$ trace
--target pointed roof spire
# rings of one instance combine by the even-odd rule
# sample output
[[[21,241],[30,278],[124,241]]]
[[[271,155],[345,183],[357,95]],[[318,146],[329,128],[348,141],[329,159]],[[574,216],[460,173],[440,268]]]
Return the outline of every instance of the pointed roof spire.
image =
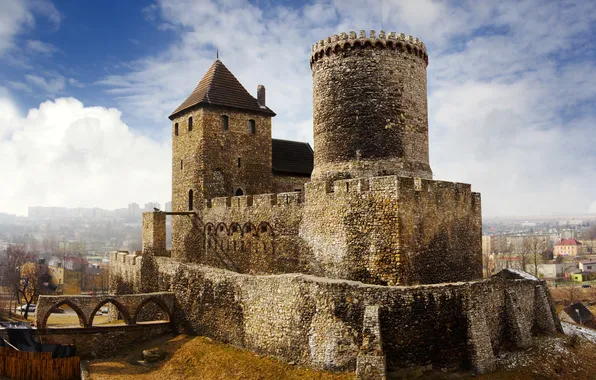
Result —
[[[265,106],[260,105],[257,100],[251,95],[247,91],[221,61],[216,60],[212,65],[191,94],[168,118],[172,119],[179,113],[192,107],[199,105],[212,105],[228,107],[262,113],[272,116],[276,116],[272,110]]]
[[[219,60],[218,48],[217,50],[216,48],[216,59]]]

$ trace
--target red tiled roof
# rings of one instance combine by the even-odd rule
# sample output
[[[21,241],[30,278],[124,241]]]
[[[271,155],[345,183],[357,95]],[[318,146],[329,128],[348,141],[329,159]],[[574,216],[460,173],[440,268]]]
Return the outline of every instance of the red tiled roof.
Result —
[[[567,239],[562,239],[559,242],[555,244],[557,246],[570,245],[582,245],[582,243],[578,241],[574,238],[571,238]]]
[[[189,97],[168,117],[172,120],[178,113],[200,104],[222,106],[242,109],[266,114],[275,117],[275,113],[267,107],[258,103],[257,99],[252,96],[248,92],[237,79],[220,60],[216,60],[211,66]]]

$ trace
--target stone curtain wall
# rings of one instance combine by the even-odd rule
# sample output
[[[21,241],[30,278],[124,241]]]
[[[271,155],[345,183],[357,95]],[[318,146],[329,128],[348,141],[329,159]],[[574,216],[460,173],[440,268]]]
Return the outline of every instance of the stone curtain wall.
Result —
[[[306,183],[304,194],[298,192],[235,197],[223,197],[205,201],[200,215],[173,215],[174,229],[184,224],[185,230],[181,233],[173,229],[173,235],[184,236],[180,251],[171,255],[176,261],[200,263],[242,273],[261,274],[290,273],[298,272],[333,278],[340,278],[384,285],[435,283],[478,279],[482,277],[480,194],[471,192],[471,185],[395,176],[386,176],[330,182],[318,181]],[[150,226],[166,229],[155,220],[164,215],[147,213],[144,230],[144,254],[167,256],[162,240],[154,238],[164,235],[151,230]]]
[[[508,327],[516,324],[522,327],[521,334],[530,338],[532,329],[553,333],[557,326],[540,323],[545,317],[535,298],[535,287],[545,287],[544,283],[525,279],[511,280],[496,278],[482,281],[407,287],[379,286],[344,280],[334,280],[300,274],[257,276],[246,275],[196,264],[177,263],[166,258],[150,257],[143,264],[143,279],[153,290],[170,291],[177,295],[173,321],[181,332],[209,336],[219,341],[303,365],[330,370],[355,370],[358,354],[362,352],[364,311],[368,305],[378,305],[383,353],[389,366],[427,365],[431,363],[438,368],[451,367],[474,368],[480,371],[489,370],[494,367],[494,355],[506,341],[520,342],[517,336],[512,336]],[[517,312],[512,313],[503,302],[510,288],[519,294]]]
[[[481,246],[481,221],[480,194],[471,192],[471,185],[393,176],[337,181],[332,186],[325,182],[311,182],[307,184],[305,207],[300,236],[305,240],[321,270],[314,273],[322,276],[354,280],[384,285],[435,283],[478,279],[482,277]]]
[[[110,252],[109,285],[109,290],[110,294],[129,294],[140,293],[142,292],[143,284],[141,276],[141,265],[143,257],[140,252],[131,254],[126,251],[119,251],[117,252]]]
[[[301,271],[312,272],[304,244],[298,236],[299,229],[302,218],[303,194],[297,192],[272,194],[225,198],[216,198],[207,202],[203,212],[203,255],[198,257],[198,262],[242,273],[284,273]]]
[[[467,281],[482,278],[482,227],[480,194],[472,192],[469,184],[409,178],[398,178],[399,206],[399,220],[400,252],[403,265],[401,283],[405,284],[454,282],[455,281]]]
[[[315,146],[313,180],[354,178],[389,175],[411,176],[432,179],[432,172],[429,165],[426,67],[428,58],[424,44],[416,38],[400,34],[370,31],[368,35],[362,30],[359,35],[353,32],[332,36],[313,46],[311,61],[313,85],[313,125]]]

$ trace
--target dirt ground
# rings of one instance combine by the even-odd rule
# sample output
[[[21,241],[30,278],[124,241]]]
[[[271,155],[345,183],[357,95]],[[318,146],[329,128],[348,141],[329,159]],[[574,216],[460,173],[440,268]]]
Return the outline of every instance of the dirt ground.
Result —
[[[114,380],[118,379],[145,380],[181,379],[201,379],[205,380],[226,379],[246,379],[279,380],[288,379],[341,380],[356,379],[353,374],[321,372],[295,366],[215,342],[208,338],[181,335],[177,336],[165,336],[138,346],[131,350],[122,353],[121,357],[108,360],[94,360],[89,362],[89,372],[91,380]],[[153,364],[140,364],[142,350],[154,347],[159,347],[166,351],[168,356],[164,362]]]
[[[250,379],[272,380],[283,379],[355,379],[354,373],[328,373],[306,369],[215,342],[208,338],[181,335],[162,337],[138,346],[126,352],[122,352],[120,357],[107,360],[95,360],[88,362],[90,378],[94,380],[139,379],[145,380],[170,379]],[[478,375],[471,372],[446,372],[417,369],[404,371],[388,370],[387,379],[458,380],[478,379],[483,380],[532,380],[555,379],[594,380],[596,376],[596,330],[583,336],[578,326],[567,325],[567,335],[547,336],[540,337],[534,347],[526,350],[515,350],[497,355],[498,371],[487,375]],[[164,362],[153,364],[140,364],[142,349],[160,347],[168,353]],[[573,334],[580,335],[574,338]]]

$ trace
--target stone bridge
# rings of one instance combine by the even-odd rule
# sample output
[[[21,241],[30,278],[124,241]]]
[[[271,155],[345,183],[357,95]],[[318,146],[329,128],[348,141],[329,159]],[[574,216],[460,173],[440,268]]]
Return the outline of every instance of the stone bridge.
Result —
[[[149,303],[155,304],[167,314],[169,322],[172,320],[172,313],[175,296],[170,292],[158,292],[154,293],[148,293],[121,295],[97,295],[93,296],[87,295],[58,296],[40,295],[37,303],[36,316],[36,325],[38,329],[45,329],[47,320],[53,309],[64,305],[68,305],[77,313],[81,326],[86,327],[92,327],[93,320],[96,314],[101,308],[107,304],[112,304],[119,311],[122,318],[127,325],[136,325],[139,313],[144,306]]]

